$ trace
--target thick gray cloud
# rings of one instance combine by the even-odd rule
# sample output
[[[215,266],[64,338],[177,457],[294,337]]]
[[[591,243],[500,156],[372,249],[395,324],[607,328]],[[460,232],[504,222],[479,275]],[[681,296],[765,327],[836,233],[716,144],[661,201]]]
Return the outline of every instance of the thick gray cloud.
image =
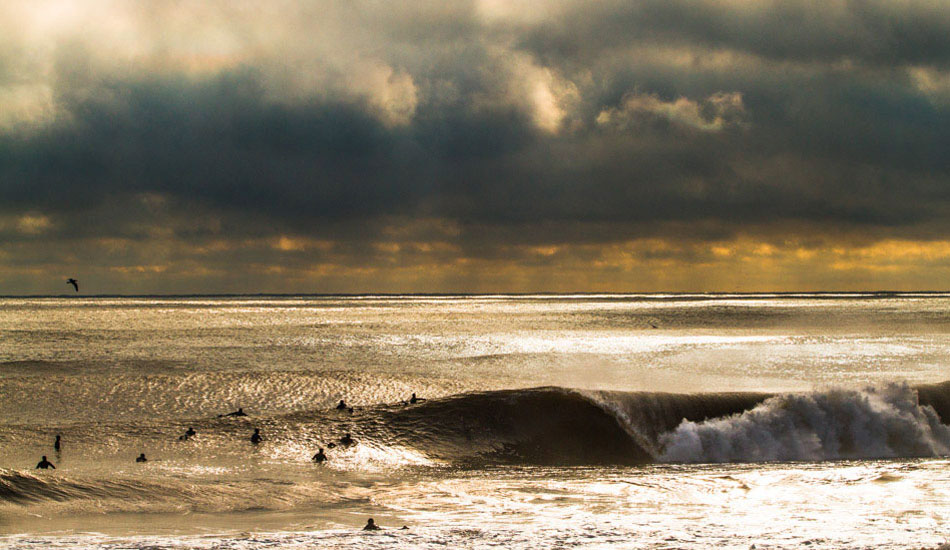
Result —
[[[79,13],[64,2],[10,3],[0,22],[0,159],[0,237],[7,243],[109,238],[145,241],[274,238],[288,234],[343,243],[364,257],[385,228],[414,219],[435,220],[454,228],[438,238],[458,248],[441,254],[526,261],[506,246],[605,243],[649,237],[711,241],[742,233],[789,235],[797,239],[837,232],[943,237],[950,194],[950,8],[934,2],[771,1],[515,2],[275,2],[258,10],[249,3],[131,2],[101,0]]]
[[[557,17],[536,22],[522,37],[523,43],[542,56],[580,56],[586,58],[629,47],[634,41],[651,41],[658,44],[680,44],[740,50],[781,62],[790,60],[823,62],[849,60],[892,66],[896,64],[937,64],[945,66],[950,62],[950,17],[945,6],[929,0],[894,1],[890,0],[761,0],[648,0],[628,2],[618,0],[595,3],[563,3]]]

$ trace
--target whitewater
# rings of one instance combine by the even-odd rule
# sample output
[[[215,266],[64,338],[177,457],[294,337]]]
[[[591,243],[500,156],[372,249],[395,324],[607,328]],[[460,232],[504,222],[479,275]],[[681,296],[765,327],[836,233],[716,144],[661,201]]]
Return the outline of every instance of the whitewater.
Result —
[[[934,548],[950,540],[950,294],[795,294],[384,296],[0,297],[0,548],[490,548],[709,548]],[[369,516],[387,529],[372,534],[359,531]],[[57,469],[33,469],[44,454]],[[328,461],[317,465],[310,458],[323,447]],[[259,446],[248,441],[255,428],[265,437]],[[249,417],[220,416],[241,407]],[[339,443],[348,432],[356,444]],[[407,403],[412,392],[425,400]]]

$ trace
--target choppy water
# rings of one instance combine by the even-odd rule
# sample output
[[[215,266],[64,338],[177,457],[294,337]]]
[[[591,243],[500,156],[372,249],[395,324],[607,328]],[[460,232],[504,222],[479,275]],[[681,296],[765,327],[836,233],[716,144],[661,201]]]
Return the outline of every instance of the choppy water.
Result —
[[[943,423],[950,419],[950,295],[693,295],[565,296],[0,299],[0,548],[64,547],[165,548],[457,547],[746,548],[902,548],[938,545],[950,538],[950,429]],[[384,526],[410,528],[363,534],[358,529],[370,515]],[[42,454],[56,463],[56,471],[32,470]],[[329,462],[315,466],[309,458],[323,445]],[[218,418],[239,406],[251,415],[245,418]],[[349,431],[356,445],[328,447]],[[255,448],[247,439],[259,427],[266,440]],[[428,400],[414,405],[402,404],[413,391]],[[332,409],[340,398],[355,408],[352,412]],[[182,442],[178,437],[191,426],[198,435]],[[51,448],[56,433],[64,439],[60,453]],[[150,462],[133,462],[144,451]]]

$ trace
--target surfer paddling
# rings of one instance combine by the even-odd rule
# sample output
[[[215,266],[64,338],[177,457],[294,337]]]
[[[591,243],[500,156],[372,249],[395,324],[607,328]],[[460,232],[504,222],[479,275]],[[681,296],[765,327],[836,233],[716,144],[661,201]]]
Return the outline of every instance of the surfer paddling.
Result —
[[[327,461],[327,457],[325,453],[323,448],[321,447],[316,454],[312,457],[312,461],[319,464]]]
[[[344,447],[348,447],[356,444],[356,440],[352,438],[351,433],[347,433],[339,439],[338,442],[331,442],[327,444],[327,448],[332,449],[337,447],[338,445]]]
[[[412,394],[409,400],[404,400],[400,403],[405,406],[415,404],[426,401],[426,399],[424,398],[417,397],[416,393],[412,393]]]

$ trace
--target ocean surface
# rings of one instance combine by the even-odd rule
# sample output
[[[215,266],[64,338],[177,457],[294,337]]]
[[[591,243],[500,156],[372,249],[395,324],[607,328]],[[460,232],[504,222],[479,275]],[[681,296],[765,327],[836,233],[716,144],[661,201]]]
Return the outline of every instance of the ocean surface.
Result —
[[[881,294],[252,297],[101,297],[0,298],[0,548],[228,549],[381,548],[785,548],[934,548],[950,539],[950,311],[950,294]],[[386,529],[375,532],[360,531],[369,516]],[[34,470],[42,454],[55,464],[56,470]],[[329,459],[321,465],[310,460],[321,446]],[[265,438],[258,446],[249,441],[254,428]],[[219,417],[241,407],[247,417]],[[356,442],[348,447],[338,441],[348,432]],[[412,392],[426,400],[406,404]]]

